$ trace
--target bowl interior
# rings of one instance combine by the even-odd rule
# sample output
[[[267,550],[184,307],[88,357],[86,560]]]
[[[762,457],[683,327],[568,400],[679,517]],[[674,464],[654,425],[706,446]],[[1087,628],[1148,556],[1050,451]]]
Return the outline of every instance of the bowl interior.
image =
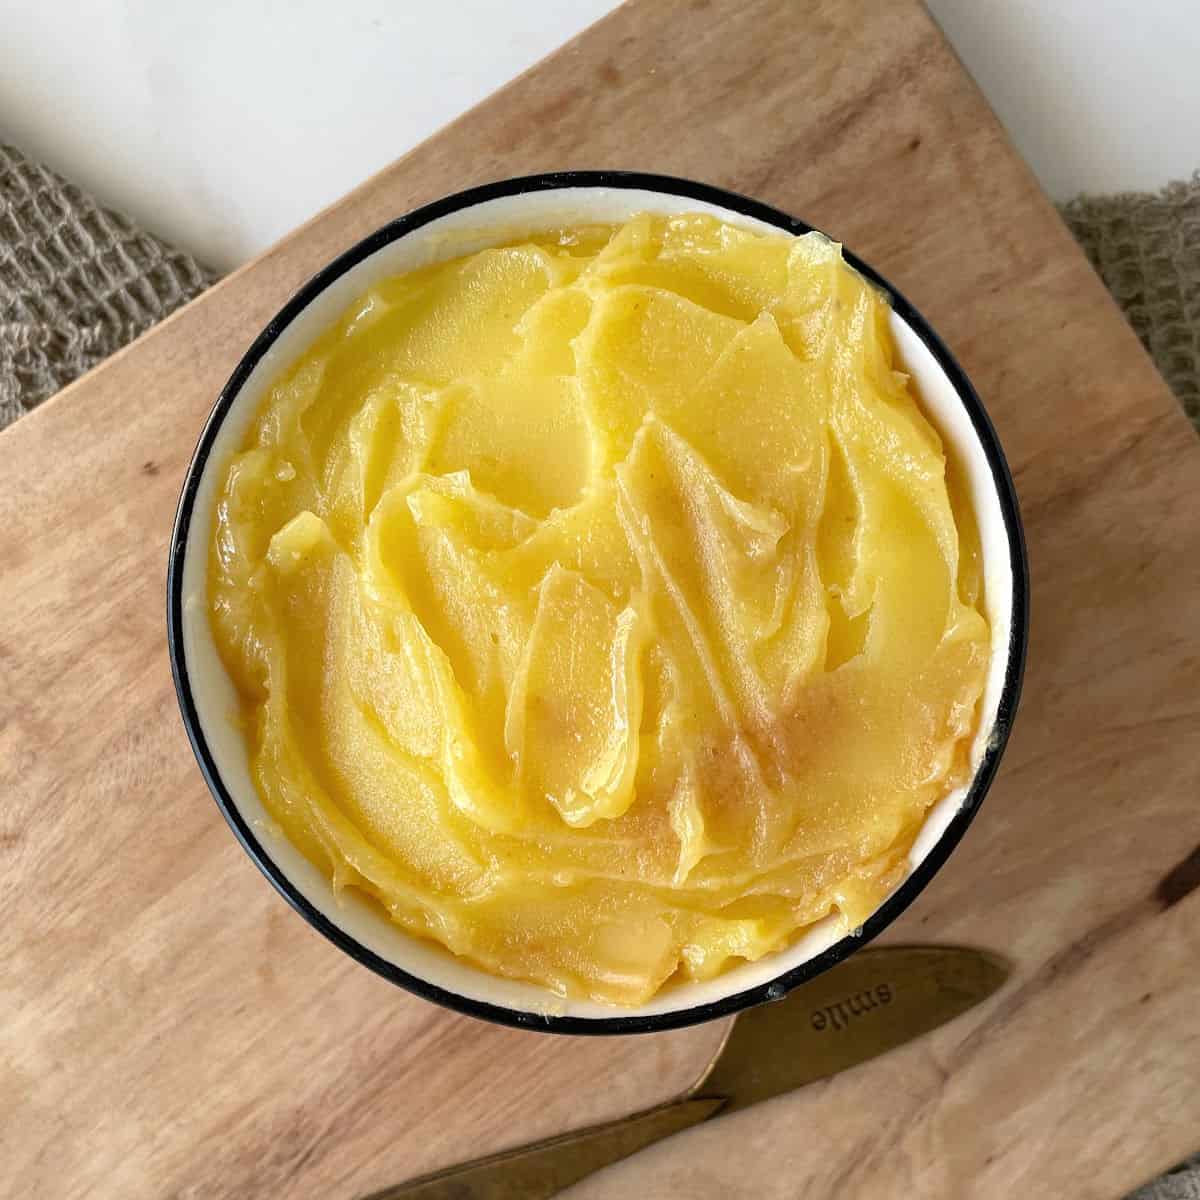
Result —
[[[496,978],[395,927],[376,906],[350,893],[335,897],[329,881],[275,830],[251,780],[245,745],[231,717],[237,712],[236,694],[217,653],[207,617],[207,554],[220,475],[230,456],[238,449],[268,385],[363,291],[382,278],[498,244],[551,226],[585,222],[618,222],[638,212],[708,212],[738,227],[778,234],[778,225],[695,196],[631,186],[544,186],[537,190],[498,195],[444,212],[386,241],[387,230],[369,240],[380,244],[350,266],[340,261],[323,276],[324,286],[294,313],[286,311],[271,324],[247,362],[270,341],[239,386],[235,375],[204,434],[186,491],[177,549],[181,692],[190,691],[193,708],[191,733],[211,781],[248,849],[295,905],[301,897],[323,920],[314,922],[365,961],[373,957],[445,994],[434,998],[508,1010],[508,1019],[567,1018],[610,1025],[616,1017],[662,1018],[704,1008],[762,987],[830,952],[845,936],[832,917],[816,924],[783,952],[732,969],[714,980],[671,988],[636,1010],[617,1010],[588,1001],[564,1000],[536,985]],[[992,626],[993,652],[973,754],[976,771],[1003,738],[996,725],[1003,695],[1015,661],[1014,598],[1020,566],[1001,496],[1001,475],[985,449],[986,434],[935,355],[930,333],[901,316],[898,304],[890,319],[901,367],[910,375],[924,411],[938,429],[967,480],[983,546],[986,612]],[[971,789],[963,787],[947,795],[931,810],[909,856],[916,871],[946,834]]]

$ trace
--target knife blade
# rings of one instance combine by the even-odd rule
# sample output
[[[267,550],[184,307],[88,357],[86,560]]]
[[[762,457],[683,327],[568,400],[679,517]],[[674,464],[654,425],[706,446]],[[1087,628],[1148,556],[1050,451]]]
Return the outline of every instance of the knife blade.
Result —
[[[867,948],[799,987],[784,998],[743,1012],[732,1024],[729,1034],[703,1074],[683,1096],[634,1115],[464,1163],[372,1194],[367,1200],[544,1200],[590,1174],[668,1136],[719,1114],[729,1113],[853,1067],[935,1029],[988,997],[1003,984],[1010,970],[1001,958],[986,951],[961,947],[915,946]]]
[[[983,950],[953,947],[869,947],[794,990],[786,999],[748,1010],[737,1019],[713,1066],[692,1094],[724,1097],[723,1115],[851,1068],[935,1029],[987,998],[1003,984],[1010,971],[1002,958]]]

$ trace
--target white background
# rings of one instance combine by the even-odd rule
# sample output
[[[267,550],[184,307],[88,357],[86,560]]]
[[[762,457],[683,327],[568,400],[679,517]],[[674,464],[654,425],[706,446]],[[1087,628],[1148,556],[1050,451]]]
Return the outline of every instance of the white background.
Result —
[[[18,144],[213,266],[227,270],[264,248],[612,8],[609,0],[160,0],[0,0],[0,137]],[[1082,190],[1152,189],[1200,168],[1200,0],[929,0],[930,7],[1051,196],[1063,200]]]

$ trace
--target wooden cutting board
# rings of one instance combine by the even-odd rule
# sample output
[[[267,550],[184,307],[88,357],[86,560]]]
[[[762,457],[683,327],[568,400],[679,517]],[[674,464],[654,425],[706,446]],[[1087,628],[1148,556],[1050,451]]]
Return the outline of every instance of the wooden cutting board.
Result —
[[[721,1179],[730,1195],[779,1162],[758,1194],[849,1195],[1115,1196],[1200,1146],[1200,894],[1200,523],[1200,446],[1140,347],[925,12],[914,1],[634,0],[0,437],[0,1171],[12,1196],[351,1197],[443,1163],[630,1110],[679,1090],[704,1061],[719,1028],[624,1040],[560,1039],[491,1027],[429,1007],[358,968],[291,913],[236,846],[203,787],[178,720],[163,638],[167,534],[186,460],[217,391],[256,332],[305,276],[371,229],[434,196],[491,178],[548,168],[629,167],[694,176],[759,196],[826,229],[879,267],[933,320],[976,381],[1006,444],[1024,505],[1035,585],[1027,697],[998,784],[953,860],[889,937],[976,943],[1011,955],[1017,975],[996,1000],[918,1044],[791,1098],[692,1133],[686,1161],[669,1145],[647,1157],[644,1195]]]

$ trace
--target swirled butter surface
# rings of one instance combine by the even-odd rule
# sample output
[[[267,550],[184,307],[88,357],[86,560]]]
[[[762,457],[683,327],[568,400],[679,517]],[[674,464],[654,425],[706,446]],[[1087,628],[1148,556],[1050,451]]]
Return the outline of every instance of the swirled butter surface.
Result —
[[[225,469],[210,554],[209,600],[217,646],[238,690],[255,783],[279,830],[341,887],[369,893],[400,926],[492,972],[617,1005],[638,1005],[675,979],[701,979],[778,950],[827,914],[854,929],[904,876],[907,853],[930,805],[965,779],[990,650],[974,521],[935,432],[894,365],[886,299],[843,263],[838,247],[821,236],[757,235],[700,215],[642,215],[621,226],[560,230],[395,277],[370,289],[269,388],[242,448]]]

